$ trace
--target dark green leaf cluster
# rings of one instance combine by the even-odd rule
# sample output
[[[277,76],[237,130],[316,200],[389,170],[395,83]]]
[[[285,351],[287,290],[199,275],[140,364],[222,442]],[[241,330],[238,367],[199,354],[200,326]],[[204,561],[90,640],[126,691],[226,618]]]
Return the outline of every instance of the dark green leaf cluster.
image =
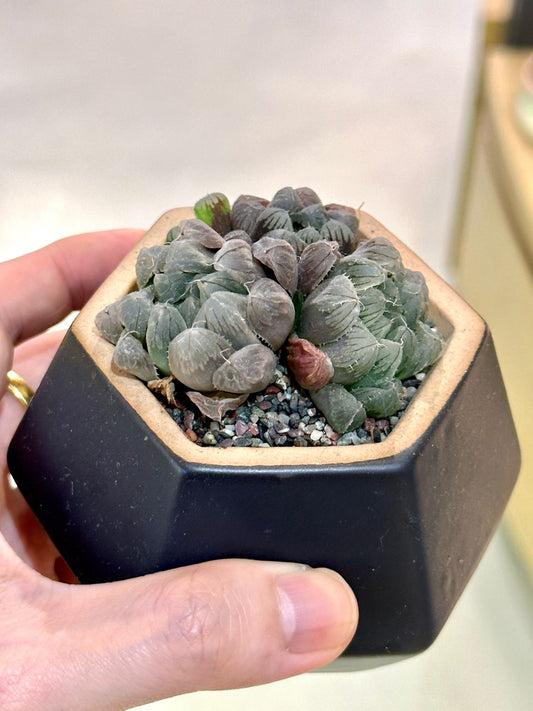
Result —
[[[140,249],[136,267],[138,289],[100,312],[95,322],[103,337],[115,344],[113,359],[115,366],[145,381],[158,381],[167,376],[188,388],[191,399],[206,415],[218,418],[249,395],[265,388],[274,379],[279,356],[285,358],[299,384],[307,389],[334,429],[342,433],[358,427],[367,416],[386,417],[401,409],[401,380],[424,370],[438,358],[444,342],[428,320],[428,294],[423,275],[405,268],[398,250],[386,238],[361,239],[357,214],[353,209],[337,204],[323,205],[313,189],[285,187],[278,191],[271,201],[242,194],[232,206],[222,193],[213,193],[196,202],[194,219],[184,220],[169,231],[165,244]]]

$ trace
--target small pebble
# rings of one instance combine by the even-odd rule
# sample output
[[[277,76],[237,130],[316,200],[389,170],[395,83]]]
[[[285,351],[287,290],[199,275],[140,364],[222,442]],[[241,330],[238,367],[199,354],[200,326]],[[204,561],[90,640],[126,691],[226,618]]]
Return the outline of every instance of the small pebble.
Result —
[[[249,425],[247,425],[247,424],[240,419],[236,421],[235,426],[235,433],[237,436],[241,436],[245,434],[249,429]]]
[[[250,437],[236,437],[233,441],[233,446],[240,447],[248,447],[252,445],[252,438]]]
[[[285,424],[281,422],[278,422],[274,424],[274,428],[277,433],[280,434],[285,434],[289,432],[290,428]]]
[[[294,440],[294,444],[295,446],[306,447],[308,446],[308,444],[306,440],[303,438],[299,437]]]
[[[221,448],[227,448],[233,446],[233,439],[231,438],[225,438],[227,439],[223,439],[219,442],[218,442],[217,446]]]
[[[195,415],[191,410],[186,410],[183,417],[183,424],[186,429],[186,430],[194,428],[193,427],[193,426]]]
[[[338,438],[337,442],[337,446],[355,445],[360,443],[360,439],[357,434],[358,433],[351,431],[353,432],[348,432]]]
[[[411,387],[418,387],[420,384],[416,377],[412,377],[405,380],[403,382],[404,389]]]
[[[216,445],[217,441],[216,438],[212,432],[206,432],[202,439],[202,443],[205,445],[210,446]]]
[[[280,388],[275,385],[271,385],[266,388],[265,393],[266,394],[280,394],[281,392]]]

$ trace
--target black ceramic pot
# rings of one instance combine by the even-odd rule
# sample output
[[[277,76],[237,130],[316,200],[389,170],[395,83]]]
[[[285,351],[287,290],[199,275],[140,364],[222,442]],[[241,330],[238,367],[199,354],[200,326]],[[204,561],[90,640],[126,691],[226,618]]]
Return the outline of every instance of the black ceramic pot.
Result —
[[[360,604],[360,626],[343,658],[350,669],[387,655],[392,659],[426,649],[436,637],[475,568],[499,522],[520,468],[518,445],[491,337],[485,323],[457,294],[371,216],[361,214],[361,230],[365,236],[385,235],[400,248],[406,266],[425,273],[430,293],[432,318],[448,339],[446,349],[391,435],[383,443],[344,447],[204,449],[189,441],[144,384],[110,369],[112,346],[99,337],[94,326],[95,313],[133,288],[135,258],[141,246],[164,242],[168,229],[190,214],[190,210],[175,210],[165,214],[89,302],[73,324],[22,421],[9,450],[9,467],[19,487],[82,584],[110,581],[217,558],[234,557],[297,561],[338,570],[352,586]]]

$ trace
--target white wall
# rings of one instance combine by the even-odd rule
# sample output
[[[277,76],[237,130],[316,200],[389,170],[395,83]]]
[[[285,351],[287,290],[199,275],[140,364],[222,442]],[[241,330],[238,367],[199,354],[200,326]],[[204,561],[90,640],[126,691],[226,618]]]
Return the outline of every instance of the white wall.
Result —
[[[271,196],[280,186],[310,184],[325,200],[362,204],[438,269],[443,272],[460,160],[476,71],[478,37],[476,0],[268,0],[188,0],[128,1],[23,0],[1,3],[0,41],[0,258],[6,258],[70,233],[119,226],[150,226],[167,208],[190,203],[210,190],[222,190],[233,199],[243,191]]]

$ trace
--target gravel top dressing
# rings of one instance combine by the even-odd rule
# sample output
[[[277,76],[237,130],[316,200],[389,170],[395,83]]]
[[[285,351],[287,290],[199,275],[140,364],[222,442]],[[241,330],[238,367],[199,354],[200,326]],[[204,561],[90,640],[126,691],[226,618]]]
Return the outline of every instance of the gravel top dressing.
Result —
[[[194,409],[190,409],[184,404],[174,408],[167,407],[168,412],[190,440],[201,446],[226,447],[315,446],[331,446],[354,445],[384,441],[401,417],[425,377],[425,372],[402,382],[402,407],[394,416],[379,419],[368,417],[360,427],[341,435],[333,430],[306,392],[297,386],[290,377],[287,369],[280,364],[277,369],[275,382],[260,393],[254,394],[235,410],[230,412],[219,422],[211,420]]]

